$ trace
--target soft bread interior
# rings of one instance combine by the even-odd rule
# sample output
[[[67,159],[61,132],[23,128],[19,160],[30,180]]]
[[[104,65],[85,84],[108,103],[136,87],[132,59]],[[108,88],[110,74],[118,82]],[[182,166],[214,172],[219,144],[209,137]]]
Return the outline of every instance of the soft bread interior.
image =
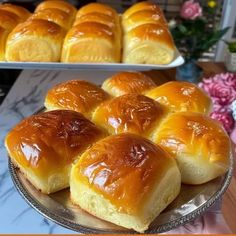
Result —
[[[142,233],[149,228],[148,227],[153,220],[176,198],[180,191],[180,184],[181,180],[179,171],[176,165],[172,165],[166,172],[161,181],[157,181],[152,191],[149,195],[148,199],[140,206],[140,211],[136,214],[129,214],[120,212],[110,201],[103,197],[103,195],[97,193],[90,188],[79,180],[76,176],[76,169],[73,165],[70,180],[70,184],[71,198],[74,203],[80,206],[80,207],[93,215],[105,220],[111,222],[129,229],[133,229],[138,232]]]
[[[148,64],[167,64],[171,62],[173,60],[174,56],[174,50],[170,48],[167,47],[164,43],[158,42],[146,41],[142,41],[144,42],[138,42],[128,43],[128,42],[124,44],[125,49],[124,50],[123,58],[123,62],[127,63]]]

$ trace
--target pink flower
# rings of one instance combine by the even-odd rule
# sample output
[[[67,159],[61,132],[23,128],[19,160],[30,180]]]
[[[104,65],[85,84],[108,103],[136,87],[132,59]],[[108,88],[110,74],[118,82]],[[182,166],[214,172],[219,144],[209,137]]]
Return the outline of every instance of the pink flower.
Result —
[[[228,133],[231,133],[234,127],[234,121],[232,116],[230,112],[227,112],[223,113],[214,111],[214,112],[211,113],[210,117],[214,119],[219,121],[223,126]]]
[[[189,19],[193,20],[197,18],[198,17],[202,16],[202,9],[200,5],[199,4],[199,3],[193,1],[195,0],[190,0],[185,2],[184,3],[181,8],[180,12],[180,16],[185,19]]]
[[[223,74],[218,74],[213,77],[207,79],[203,79],[203,82],[199,84],[199,88],[200,87],[204,90],[212,97],[214,104],[216,103],[222,106],[227,106],[231,104],[236,98],[236,75],[231,73],[221,73]]]

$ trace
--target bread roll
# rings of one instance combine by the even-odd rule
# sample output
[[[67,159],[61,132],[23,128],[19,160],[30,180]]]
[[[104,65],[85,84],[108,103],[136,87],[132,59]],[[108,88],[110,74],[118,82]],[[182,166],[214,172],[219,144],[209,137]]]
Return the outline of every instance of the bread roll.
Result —
[[[22,20],[17,15],[9,11],[3,10],[0,8],[0,61],[5,61],[5,47],[8,35],[16,26]],[[1,6],[4,6],[5,4],[4,5],[0,5]]]
[[[84,22],[95,22],[107,25],[108,26],[112,29],[114,30],[114,34],[116,29],[117,31],[117,25],[114,18],[113,17],[102,13],[97,12],[93,12],[83,15],[79,15],[81,16],[77,17],[73,24],[74,26]]]
[[[160,104],[149,98],[145,96],[136,94],[126,94],[119,97],[114,98],[110,100],[106,101],[99,106],[95,111],[92,119],[94,123],[108,131],[111,134],[117,134],[127,132],[138,134],[144,136],[148,136],[159,124],[166,115],[165,111]]]
[[[123,134],[108,137],[99,141],[82,155],[80,159],[72,168],[70,180],[71,199],[74,203],[79,205],[80,207],[93,215],[121,226],[141,232],[145,231],[153,220],[171,202],[175,199],[180,190],[180,174],[175,161],[171,158],[161,149],[148,140],[132,134]]]
[[[78,18],[82,16],[82,15],[86,15],[90,13],[101,13],[107,15],[111,17],[117,21],[119,18],[119,17],[116,11],[111,7],[105,4],[99,3],[89,3],[91,4],[86,4],[86,5],[80,8],[76,15],[76,18]]]
[[[153,82],[151,78],[144,74],[140,72],[120,72],[107,79],[106,79],[102,85],[102,90],[103,88],[106,92],[115,97],[130,93],[134,93],[141,94],[148,90],[149,90],[156,87],[155,83]]]
[[[128,31],[140,25],[145,24],[150,24],[148,23],[155,24],[160,24],[164,26],[168,27],[167,21],[166,20],[161,10],[160,11],[152,10],[141,10],[143,11],[139,11],[135,12],[127,18],[123,18],[123,22],[122,23],[125,31]]]
[[[74,80],[70,80],[72,81],[63,82],[49,90],[46,96],[45,102],[45,106],[48,110],[67,109],[76,111],[81,113],[87,117],[91,118],[92,113],[97,106],[104,101],[109,98],[109,95],[100,88],[93,84],[86,81]]]
[[[67,13],[66,12],[59,9],[48,8],[41,11],[38,11],[32,15],[31,19],[41,19],[53,22],[57,24],[63,28],[67,31],[71,26],[73,22],[73,20],[72,16]]]
[[[139,2],[133,5],[124,12],[122,16],[125,20],[126,19],[132,15],[132,14],[143,11],[148,10],[150,10],[162,13],[162,11],[160,7],[158,5],[148,1],[141,1],[143,2]]]
[[[11,12],[4,10],[0,9],[0,27],[4,29],[9,31],[13,30],[13,29],[17,24],[21,22],[21,19],[15,14]]]
[[[10,34],[7,41],[6,46],[6,60],[8,61],[43,62],[55,62],[59,61],[61,53],[61,49],[65,33],[65,32],[61,27],[54,23],[44,20],[37,19],[31,20],[18,25]]]
[[[22,22],[29,18],[31,15],[31,13],[25,8],[20,6],[7,3],[8,4],[0,4],[0,10],[4,10],[12,13],[16,15],[20,18]]]
[[[71,168],[71,164],[77,159],[82,152],[97,140],[103,136],[103,133],[92,123],[79,113],[71,111],[52,111],[31,116],[22,121],[13,129],[9,132],[5,140],[5,144],[12,161],[35,187],[45,193],[49,194],[60,190],[69,186],[69,176]]]
[[[71,28],[68,32],[64,41],[61,62],[73,62],[71,63],[79,62],[89,63],[106,62],[119,62],[120,58],[120,48],[119,48],[116,40],[115,35],[110,27],[104,24],[99,23],[95,22],[85,22],[77,25]]]
[[[73,19],[75,18],[77,10],[74,6],[66,1],[61,1],[54,0],[50,1],[44,1],[39,4],[35,10],[35,12],[42,11],[42,10],[51,8],[55,9],[55,8],[63,11],[70,15]]]
[[[210,97],[203,91],[195,85],[188,82],[172,81],[150,90],[145,93],[145,95],[157,101],[161,104],[167,107],[170,111],[175,112],[180,112],[189,111],[202,113],[207,114],[211,111],[212,103]]]
[[[158,24],[147,24],[143,24],[136,27],[129,31],[124,35],[123,52],[123,63],[144,64],[168,64],[174,59],[175,53],[175,47],[174,42],[170,33],[166,26]]]
[[[5,46],[8,35],[10,31],[7,30],[1,27],[0,28],[0,61],[5,61]]]
[[[173,156],[176,160],[180,169],[182,182],[188,184],[202,184],[226,173],[229,167],[230,143],[228,135],[218,122],[204,115],[197,113],[185,112],[175,113],[169,116],[166,121],[163,122],[160,128],[156,130],[153,141],[159,145]]]

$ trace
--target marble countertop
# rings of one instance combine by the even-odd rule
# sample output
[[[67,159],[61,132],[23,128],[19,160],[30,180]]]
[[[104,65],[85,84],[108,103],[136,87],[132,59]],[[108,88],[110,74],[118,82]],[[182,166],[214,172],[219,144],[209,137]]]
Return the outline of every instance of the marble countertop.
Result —
[[[96,73],[89,71],[80,71],[79,73],[75,71],[70,72],[64,71],[51,71],[29,70],[25,70],[20,75],[5,99],[0,108],[0,163],[0,220],[1,224],[0,231],[1,234],[8,233],[14,234],[15,233],[35,233],[47,234],[56,233],[75,233],[46,219],[29,206],[18,193],[14,186],[8,171],[8,160],[6,151],[4,145],[4,138],[8,131],[17,123],[24,118],[32,114],[38,110],[43,106],[43,100],[48,89],[59,82],[72,79],[81,79],[88,80],[97,84],[101,84],[103,80],[113,74],[114,72],[95,71]],[[202,217],[193,222],[170,233],[201,233],[212,232],[211,230],[205,231],[203,225],[207,225],[207,219]],[[224,222],[220,210],[220,205],[218,204],[210,211],[211,217],[217,216],[218,221],[214,224],[220,224],[224,226]],[[216,233],[223,233],[227,231],[213,231]],[[212,228],[214,223],[211,222]]]

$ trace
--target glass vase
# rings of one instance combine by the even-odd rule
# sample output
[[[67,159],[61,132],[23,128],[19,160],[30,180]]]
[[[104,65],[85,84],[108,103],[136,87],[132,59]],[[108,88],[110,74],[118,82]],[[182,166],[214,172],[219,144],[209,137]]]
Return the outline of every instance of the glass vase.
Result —
[[[203,71],[201,67],[197,65],[196,61],[194,60],[187,60],[184,64],[179,67],[177,67],[176,72],[176,80],[183,81],[191,82],[192,83],[196,83],[200,82],[201,76],[202,78]]]

